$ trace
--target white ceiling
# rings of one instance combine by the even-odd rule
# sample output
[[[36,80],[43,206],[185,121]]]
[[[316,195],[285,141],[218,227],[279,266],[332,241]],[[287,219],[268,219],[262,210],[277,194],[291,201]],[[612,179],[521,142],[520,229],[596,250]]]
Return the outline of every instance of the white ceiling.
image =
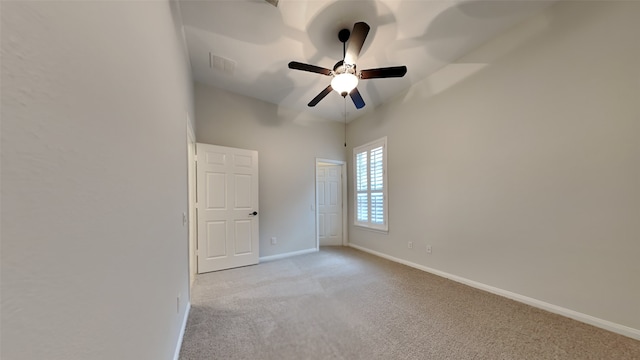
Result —
[[[358,111],[347,96],[347,119],[353,119],[373,110],[378,106],[417,82],[424,79],[508,28],[548,6],[552,1],[528,0],[466,0],[462,1],[424,0],[420,1],[380,0],[335,1],[327,0],[280,0],[277,8],[262,0],[180,0],[180,4],[189,54],[195,79],[199,82],[296,110],[308,112],[325,119],[344,121],[345,100],[335,92],[330,93],[313,109],[306,104],[330,83],[331,78],[318,74],[288,69],[289,61],[297,61],[332,69],[335,63],[342,59],[342,44],[338,39],[338,31],[344,28],[352,29],[354,23],[360,21],[368,23],[371,28],[357,63],[359,69],[407,65],[408,71],[404,78],[374,79],[361,80],[358,88],[367,106]],[[210,66],[210,54],[230,60],[226,64],[226,70]]]

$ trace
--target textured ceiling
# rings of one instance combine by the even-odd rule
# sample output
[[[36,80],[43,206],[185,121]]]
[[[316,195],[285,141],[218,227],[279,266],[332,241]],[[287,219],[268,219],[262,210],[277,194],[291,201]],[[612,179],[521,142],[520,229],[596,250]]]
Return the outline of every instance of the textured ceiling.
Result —
[[[552,2],[533,0],[404,1],[390,0],[326,1],[280,0],[277,8],[262,0],[180,0],[180,4],[189,54],[195,80],[199,82],[289,108],[311,113],[322,118],[339,121],[344,121],[345,100],[333,91],[315,107],[309,108],[306,104],[330,83],[331,78],[323,75],[289,69],[287,65],[290,61],[298,61],[332,69],[336,62],[342,59],[342,44],[338,39],[338,32],[344,28],[352,29],[354,22],[365,21],[371,28],[357,63],[358,69],[406,65],[409,72],[402,78],[360,80],[358,88],[367,106],[358,111],[347,96],[347,119],[353,119],[373,110],[378,106],[418,82],[433,74],[503,31],[548,6]]]

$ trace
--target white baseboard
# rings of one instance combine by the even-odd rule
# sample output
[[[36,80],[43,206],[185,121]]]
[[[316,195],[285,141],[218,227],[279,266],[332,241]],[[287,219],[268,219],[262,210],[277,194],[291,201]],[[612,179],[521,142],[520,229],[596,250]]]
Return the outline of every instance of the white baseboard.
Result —
[[[188,301],[183,318],[181,327],[177,344],[175,350],[173,359],[175,360],[179,360],[179,357],[183,340],[184,335],[186,328],[188,318],[190,311],[191,305]]]
[[[308,249],[291,252],[280,254],[272,255],[258,258],[260,262],[263,262],[275,260],[286,258],[294,256],[306,254],[319,251],[319,249],[317,248],[310,248],[312,249]]]
[[[557,314],[622,335],[638,340],[640,340],[640,330],[615,323],[552,304],[485,284],[441,271],[398,258],[357,245],[349,243],[349,246],[362,251],[427,272],[479,289],[523,303],[538,308]]]

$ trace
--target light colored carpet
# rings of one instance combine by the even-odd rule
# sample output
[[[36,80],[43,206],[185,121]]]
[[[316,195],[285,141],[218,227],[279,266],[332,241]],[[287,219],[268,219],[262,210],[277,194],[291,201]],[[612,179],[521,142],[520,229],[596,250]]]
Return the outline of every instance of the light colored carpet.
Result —
[[[640,342],[488,293],[424,272],[349,248],[331,247],[316,253],[240,268],[200,275],[196,279],[192,296],[192,305],[180,356],[182,360],[208,359],[492,359],[640,359]]]

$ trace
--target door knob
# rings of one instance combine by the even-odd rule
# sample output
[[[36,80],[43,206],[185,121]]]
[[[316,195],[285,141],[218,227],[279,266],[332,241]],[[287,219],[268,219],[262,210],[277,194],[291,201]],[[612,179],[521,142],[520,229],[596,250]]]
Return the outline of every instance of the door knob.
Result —
[[[248,215],[255,216],[259,213],[257,211],[254,211]]]

